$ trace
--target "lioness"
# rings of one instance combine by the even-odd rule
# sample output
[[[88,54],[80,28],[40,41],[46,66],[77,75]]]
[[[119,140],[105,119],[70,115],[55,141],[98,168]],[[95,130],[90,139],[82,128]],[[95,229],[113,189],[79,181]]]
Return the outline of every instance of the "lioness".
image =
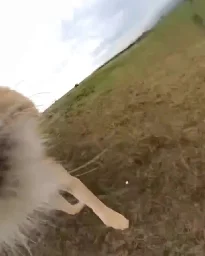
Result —
[[[1,152],[0,157],[0,251],[4,246],[15,247],[15,243],[25,243],[25,234],[37,224],[33,220],[35,211],[45,212],[49,212],[53,210],[60,210],[73,215],[79,213],[85,204],[93,210],[93,211],[103,222],[107,226],[122,230],[128,228],[129,222],[125,217],[109,208],[103,203],[77,178],[72,176],[58,163],[54,160],[46,156],[44,143],[38,128],[38,121],[40,114],[31,100],[19,93],[6,87],[0,87],[0,148]],[[73,205],[66,201],[60,194],[61,191],[66,191],[73,195],[79,202]]]

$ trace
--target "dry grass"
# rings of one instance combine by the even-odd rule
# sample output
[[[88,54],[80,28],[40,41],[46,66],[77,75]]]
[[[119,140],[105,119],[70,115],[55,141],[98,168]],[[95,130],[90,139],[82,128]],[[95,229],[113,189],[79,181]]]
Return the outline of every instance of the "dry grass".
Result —
[[[51,220],[57,227],[46,228],[45,232],[44,243],[35,245],[34,255],[78,255],[82,256],[111,255],[125,256],[148,255],[205,255],[205,236],[205,30],[193,23],[191,19],[192,11],[188,2],[181,5],[168,17],[161,22],[154,31],[139,46],[135,46],[84,81],[80,86],[65,96],[53,106],[45,115],[46,121],[44,125],[46,132],[52,136],[52,143],[51,154],[58,158],[70,171],[84,164],[101,152],[106,147],[108,151],[83,169],[79,169],[76,175],[81,175],[82,180],[109,205],[125,214],[131,221],[131,227],[128,231],[120,232],[105,228],[101,222],[87,209],[77,216],[67,217],[60,213]],[[199,12],[205,6],[203,0],[199,0],[196,4],[200,5]],[[53,121],[51,115],[55,117],[58,112],[57,118]],[[93,173],[87,172],[94,168]]]

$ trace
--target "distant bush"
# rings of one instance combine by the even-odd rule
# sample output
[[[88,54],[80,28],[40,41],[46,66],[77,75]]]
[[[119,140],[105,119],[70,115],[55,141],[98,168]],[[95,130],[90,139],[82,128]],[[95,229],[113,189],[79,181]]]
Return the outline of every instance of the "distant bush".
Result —
[[[79,86],[79,84],[75,84],[75,88]]]
[[[198,14],[194,14],[192,17],[193,20],[195,24],[200,25],[198,26],[203,26],[204,28],[205,24],[204,19],[199,15]]]

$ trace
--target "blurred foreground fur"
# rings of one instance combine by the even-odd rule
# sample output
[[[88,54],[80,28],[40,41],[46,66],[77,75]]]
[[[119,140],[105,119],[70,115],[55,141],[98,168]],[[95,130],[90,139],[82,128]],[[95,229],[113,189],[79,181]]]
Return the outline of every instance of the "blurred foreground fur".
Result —
[[[47,157],[44,148],[43,140],[38,132],[38,122],[39,114],[33,103],[30,100],[19,93],[6,87],[0,87],[0,145],[1,149],[0,162],[0,251],[9,249],[11,253],[15,251],[17,245],[22,243],[25,247],[27,243],[26,238],[39,222],[34,216],[35,212],[48,213],[52,210],[60,210],[73,215],[81,211],[84,205],[90,207],[99,218],[103,221],[105,225],[122,230],[128,228],[129,222],[125,217],[109,208],[105,205],[78,179],[70,175],[62,166],[52,159]],[[62,190],[70,193],[80,202],[74,205],[67,202],[60,194]]]

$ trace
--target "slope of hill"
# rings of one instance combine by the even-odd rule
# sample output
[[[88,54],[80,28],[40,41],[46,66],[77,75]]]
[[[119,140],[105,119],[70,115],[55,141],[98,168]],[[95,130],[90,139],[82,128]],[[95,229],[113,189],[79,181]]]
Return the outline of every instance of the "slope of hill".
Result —
[[[196,12],[205,18],[205,0],[196,0],[194,4],[194,12],[190,1],[186,1],[178,6],[176,10],[161,21],[154,30],[139,45],[135,45],[86,79],[78,86],[55,103],[44,115],[43,128],[52,138],[49,151],[70,170],[87,162],[107,147],[108,151],[102,155],[98,159],[76,173],[85,183],[109,205],[126,215],[131,221],[131,228],[124,232],[118,232],[105,228],[101,223],[87,208],[77,217],[58,216],[60,229],[50,228],[44,239],[48,243],[47,247],[38,245],[38,251],[34,249],[34,255],[40,255],[39,251],[44,255],[79,255],[83,256],[110,255],[132,256],[141,255],[204,255],[205,197],[205,65],[205,28],[196,24],[193,20],[192,15]],[[51,249],[53,241],[58,241],[56,247]]]

